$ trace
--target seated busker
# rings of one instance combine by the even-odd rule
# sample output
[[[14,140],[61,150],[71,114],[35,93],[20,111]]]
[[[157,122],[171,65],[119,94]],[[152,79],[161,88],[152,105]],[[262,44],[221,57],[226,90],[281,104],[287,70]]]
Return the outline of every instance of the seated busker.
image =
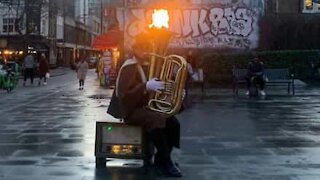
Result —
[[[253,61],[249,62],[247,69],[246,84],[247,82],[247,90],[246,95],[251,95],[250,92],[251,94],[250,90],[251,86],[257,87],[258,88],[258,92],[261,96],[265,96],[266,94],[264,90],[265,85],[264,74],[264,65],[262,61],[260,61],[256,56]]]
[[[124,122],[131,125],[137,125],[143,127],[147,132],[157,151],[155,157],[154,164],[158,172],[162,175],[169,177],[182,177],[182,174],[176,163],[173,162],[171,158],[171,153],[174,147],[179,148],[180,146],[180,122],[173,116],[167,118],[161,113],[150,110],[147,106],[148,99],[151,92],[158,92],[165,89],[164,88],[165,83],[156,79],[147,80],[144,72],[142,66],[144,59],[144,54],[143,47],[136,42],[132,47],[133,57],[126,60],[120,69],[119,72],[116,83],[116,87],[113,93],[109,107],[108,113],[117,118],[124,119]]]

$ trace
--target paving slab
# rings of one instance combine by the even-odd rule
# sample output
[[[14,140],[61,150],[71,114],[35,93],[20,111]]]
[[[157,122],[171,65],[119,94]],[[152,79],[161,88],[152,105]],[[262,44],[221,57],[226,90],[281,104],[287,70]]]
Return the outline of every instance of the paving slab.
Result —
[[[173,159],[179,163],[184,175],[181,179],[188,180],[234,180],[309,180],[320,179],[320,130],[320,91],[317,87],[307,86],[297,86],[296,96],[288,95],[285,87],[267,88],[267,96],[263,98],[249,98],[244,95],[245,89],[240,89],[239,96],[235,96],[230,89],[206,89],[206,95],[201,95],[197,89],[191,91],[190,107],[177,116],[181,124],[181,149],[173,151]],[[42,179],[52,180],[61,179],[66,180],[145,179],[174,179],[158,177],[151,166],[149,169],[139,168],[141,161],[137,160],[132,161],[112,159],[109,164],[114,165],[106,168],[95,169],[94,145],[96,121],[119,121],[106,113],[113,89],[99,87],[94,70],[90,70],[86,83],[85,90],[79,92],[75,72],[66,70],[63,75],[50,78],[47,86],[19,86],[10,94],[0,92],[0,122],[0,180],[38,180]]]

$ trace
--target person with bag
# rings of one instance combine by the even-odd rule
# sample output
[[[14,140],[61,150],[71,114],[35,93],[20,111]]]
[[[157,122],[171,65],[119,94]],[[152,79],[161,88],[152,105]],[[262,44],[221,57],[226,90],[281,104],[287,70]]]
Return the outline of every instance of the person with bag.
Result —
[[[147,104],[150,93],[164,91],[165,82],[160,81],[155,78],[147,81],[142,65],[145,58],[143,55],[144,51],[142,44],[135,43],[132,47],[133,57],[126,60],[120,69],[119,72],[116,83],[116,87],[113,93],[109,107],[107,112],[116,118],[124,119],[124,122],[128,124],[141,126],[147,133],[157,150],[154,160],[154,164],[159,174],[169,177],[182,177],[182,174],[176,163],[173,162],[171,158],[171,153],[174,147],[176,148],[180,148],[180,124],[176,117],[172,116],[168,118],[161,113],[148,109]]]
[[[39,73],[39,79],[38,86],[42,85],[41,84],[41,80],[44,79],[43,85],[47,85],[47,79],[50,77],[49,72],[49,66],[46,58],[44,54],[42,54],[39,59],[38,71]]]
[[[83,58],[77,65],[77,76],[79,80],[79,90],[83,90],[84,88],[84,84],[86,77],[87,72],[89,68],[89,66],[87,62],[86,63],[85,58]]]

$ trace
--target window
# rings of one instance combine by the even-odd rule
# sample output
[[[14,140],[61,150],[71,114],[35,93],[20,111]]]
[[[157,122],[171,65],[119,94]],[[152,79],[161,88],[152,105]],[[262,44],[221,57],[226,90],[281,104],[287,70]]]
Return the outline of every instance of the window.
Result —
[[[320,0],[303,0],[304,4],[304,7],[303,12],[308,13],[320,13]]]
[[[46,30],[47,22],[46,20],[42,20],[41,30],[41,34],[46,34]]]
[[[6,33],[16,32],[19,30],[19,26],[17,23],[15,26],[15,20],[17,19],[13,18],[3,18],[3,32]]]

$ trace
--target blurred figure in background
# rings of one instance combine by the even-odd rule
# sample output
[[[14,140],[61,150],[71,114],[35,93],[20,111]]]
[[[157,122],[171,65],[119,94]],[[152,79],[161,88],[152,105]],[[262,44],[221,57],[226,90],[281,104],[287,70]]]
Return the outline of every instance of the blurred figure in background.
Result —
[[[256,87],[258,88],[258,92],[261,96],[265,96],[266,94],[264,90],[265,85],[264,72],[264,65],[262,61],[257,57],[256,57],[250,62],[249,63],[247,69],[247,78],[246,76],[247,90],[246,95],[249,96],[251,92],[250,91],[251,86]]]
[[[23,65],[24,73],[24,79],[23,86],[27,85],[26,84],[26,79],[30,77],[31,85],[33,84],[34,77],[34,73],[36,65],[35,59],[33,55],[31,53],[27,53],[29,54],[25,57]]]
[[[87,62],[86,63],[85,58],[82,58],[80,62],[77,65],[77,76],[79,80],[79,90],[83,90],[84,88],[84,84],[87,72],[89,68],[89,66]]]
[[[196,65],[196,58],[192,50],[189,50],[187,55],[186,58],[187,62],[191,65],[192,69],[196,69],[197,68]]]
[[[192,82],[193,74],[194,76],[194,71],[196,67],[195,66],[195,57],[192,50],[189,50],[185,58],[187,62],[187,72],[188,70],[187,77],[185,87],[185,94],[184,103],[183,103],[185,108],[191,107],[192,101],[189,95],[190,86]]]
[[[49,71],[49,66],[46,58],[44,54],[42,54],[39,59],[39,65],[38,69],[39,75],[39,79],[38,86],[42,85],[41,84],[41,80],[44,79],[43,85],[47,85],[47,80],[48,76],[47,78]]]

